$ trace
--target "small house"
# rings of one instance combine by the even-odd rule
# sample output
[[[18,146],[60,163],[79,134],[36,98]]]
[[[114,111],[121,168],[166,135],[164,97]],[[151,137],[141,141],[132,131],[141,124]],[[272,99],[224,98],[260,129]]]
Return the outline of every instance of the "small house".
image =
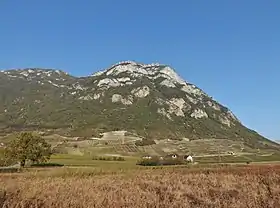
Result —
[[[145,155],[147,156],[143,156],[142,159],[147,160],[147,159],[151,159],[153,158],[149,155]]]
[[[186,162],[191,162],[192,164],[193,160],[193,157],[190,155],[185,155],[184,158],[184,160],[188,161]]]
[[[165,158],[166,159],[175,159],[179,158],[179,155],[177,154],[168,154],[170,155],[166,155]]]

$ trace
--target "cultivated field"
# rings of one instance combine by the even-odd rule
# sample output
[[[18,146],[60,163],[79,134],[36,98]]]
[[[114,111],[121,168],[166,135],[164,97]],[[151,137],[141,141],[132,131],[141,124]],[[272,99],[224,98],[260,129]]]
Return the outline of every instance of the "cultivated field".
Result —
[[[253,207],[258,208],[269,207],[273,208],[280,207],[280,165],[246,165],[244,166],[232,166],[209,168],[211,167],[174,167],[142,168],[134,168],[127,170],[119,169],[85,168],[62,168],[42,169],[32,170],[28,169],[24,173],[0,174],[0,207],[72,207],[104,208],[131,207],[143,208],[150,207],[152,208],[157,207],[165,208],[178,207],[218,208],[222,207],[233,208]]]
[[[44,136],[45,140],[52,145],[52,147],[55,151],[55,155],[52,156],[51,162],[61,163],[68,165],[95,166],[100,164],[96,161],[92,161],[92,157],[107,156],[125,157],[126,161],[135,164],[140,157],[144,155],[159,156],[163,156],[176,153],[182,155],[191,154],[196,162],[201,163],[235,163],[280,161],[280,151],[276,151],[271,149],[263,149],[261,150],[250,147],[239,141],[235,141],[228,139],[204,139],[189,141],[187,138],[180,141],[176,140],[156,140],[154,145],[138,146],[134,143],[141,138],[129,136],[122,137],[113,135],[109,133],[105,136],[101,138],[89,138],[67,137],[55,134]],[[7,136],[0,137],[0,143],[7,145],[12,138],[12,134]],[[0,149],[0,159],[3,149],[3,145]],[[106,164],[110,164],[108,161]]]

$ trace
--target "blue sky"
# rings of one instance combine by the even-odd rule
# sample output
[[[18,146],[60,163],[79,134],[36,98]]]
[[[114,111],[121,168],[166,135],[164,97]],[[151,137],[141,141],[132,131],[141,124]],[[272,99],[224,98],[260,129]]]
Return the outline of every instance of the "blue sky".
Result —
[[[186,80],[197,85],[223,104],[229,107],[245,125],[272,139],[280,139],[280,98],[279,94],[280,85],[280,0],[226,0],[175,0],[171,1],[151,0],[132,1],[128,0],[50,0],[46,1],[30,0],[1,0],[0,5],[0,69],[36,67],[58,68],[78,76],[84,76],[123,60],[133,60],[146,63],[158,62],[171,65]]]

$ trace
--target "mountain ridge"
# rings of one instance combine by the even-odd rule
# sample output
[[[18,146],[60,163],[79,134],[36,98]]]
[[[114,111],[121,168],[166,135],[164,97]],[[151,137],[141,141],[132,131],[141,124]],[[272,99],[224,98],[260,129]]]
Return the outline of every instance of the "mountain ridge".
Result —
[[[275,144],[252,130],[245,127],[228,107],[221,104],[195,85],[186,81],[178,75],[174,69],[167,65],[161,64],[144,64],[133,61],[124,61],[112,65],[106,69],[98,71],[88,76],[77,77],[57,69],[51,69],[29,68],[13,70],[5,70],[0,72],[0,92],[2,97],[0,111],[0,124],[2,124],[2,130],[9,129],[12,125],[24,128],[29,125],[44,128],[64,129],[69,134],[84,134],[88,136],[97,135],[105,131],[121,129],[136,133],[147,138],[177,138],[181,139],[185,137],[192,139],[207,138],[229,138],[243,140],[251,145],[262,146]]]

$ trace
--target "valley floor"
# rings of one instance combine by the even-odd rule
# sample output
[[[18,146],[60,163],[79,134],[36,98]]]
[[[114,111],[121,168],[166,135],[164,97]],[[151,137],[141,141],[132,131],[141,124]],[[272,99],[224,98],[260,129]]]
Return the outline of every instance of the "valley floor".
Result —
[[[223,207],[232,208],[254,207],[258,208],[269,207],[273,208],[280,207],[280,158],[280,153],[268,150],[256,151],[249,148],[240,150],[240,144],[230,143],[224,140],[206,141],[157,141],[157,144],[137,148],[130,140],[123,144],[109,140],[105,143],[89,140],[77,141],[73,139],[63,140],[59,137],[55,138],[53,136],[47,139],[54,147],[58,147],[59,152],[51,156],[50,163],[64,164],[64,167],[25,168],[22,172],[8,173],[0,173],[0,207],[22,207],[38,207],[47,208],[51,207],[104,208],[134,207],[138,208],[151,207],[169,208],[176,207],[219,208]],[[136,166],[137,161],[145,154],[162,155],[174,152],[185,154],[194,151],[194,160],[197,164],[164,167],[160,166],[154,167]],[[123,157],[124,161],[115,159],[111,161],[100,159],[104,157],[111,158]],[[2,138],[3,143],[10,138]],[[223,152],[220,152],[221,148],[216,146],[223,146]],[[0,158],[3,153],[0,147]],[[234,155],[229,155],[228,152],[234,152]]]
[[[220,207],[234,208],[253,207],[257,208],[266,207],[280,207],[280,164],[272,165],[252,165],[216,167],[172,167],[142,168],[142,167],[126,169],[108,169],[103,167],[69,168],[64,167],[56,168],[27,169],[21,173],[4,173],[0,174],[0,207],[44,207],[48,208],[53,207],[105,208],[132,207],[142,208],[153,207],[169,208],[173,207],[222,208]]]

